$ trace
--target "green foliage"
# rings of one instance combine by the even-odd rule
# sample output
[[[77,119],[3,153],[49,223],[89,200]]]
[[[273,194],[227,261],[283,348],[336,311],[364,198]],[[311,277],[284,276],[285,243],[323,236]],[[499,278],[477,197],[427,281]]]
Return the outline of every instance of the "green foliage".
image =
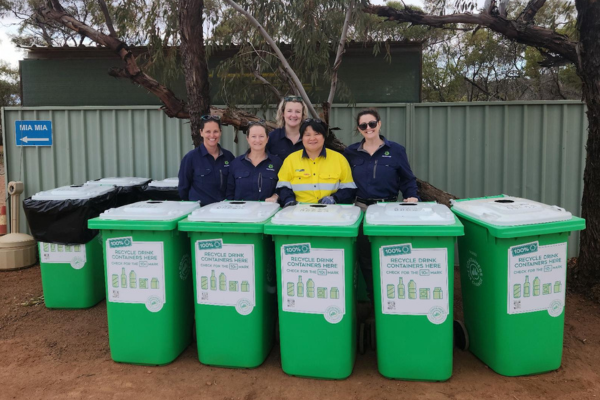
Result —
[[[19,95],[20,91],[19,82],[19,74],[17,69],[11,67],[6,63],[0,60],[0,107],[18,105],[20,101]]]

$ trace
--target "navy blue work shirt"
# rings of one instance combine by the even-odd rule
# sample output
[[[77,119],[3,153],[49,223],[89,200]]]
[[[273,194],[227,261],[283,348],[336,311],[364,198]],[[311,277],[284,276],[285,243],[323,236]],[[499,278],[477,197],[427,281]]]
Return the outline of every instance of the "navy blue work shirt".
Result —
[[[185,201],[199,201],[202,206],[221,201],[225,199],[230,164],[235,158],[231,152],[220,147],[220,153],[216,160],[208,151],[203,143],[200,146],[186,154],[182,159],[179,172],[179,184],[178,189],[181,199]]]
[[[269,138],[268,142],[266,146],[266,150],[271,154],[278,157],[283,161],[290,154],[299,150],[303,150],[304,148],[301,138],[298,142],[294,143],[288,138],[286,136],[285,132],[285,128],[278,128],[269,133]]]
[[[227,200],[263,201],[274,194],[278,180],[278,173],[282,165],[281,159],[267,152],[265,159],[256,166],[254,166],[248,156],[248,152],[232,160],[230,165],[226,196]]]
[[[358,188],[357,197],[364,199],[386,199],[392,197],[397,197],[400,191],[404,198],[414,197],[418,199],[416,178],[411,170],[405,148],[400,144],[389,141],[382,136],[380,136],[384,143],[372,156],[363,148],[364,139],[360,142],[352,144],[345,149],[343,154],[347,159],[352,170],[352,175]]]

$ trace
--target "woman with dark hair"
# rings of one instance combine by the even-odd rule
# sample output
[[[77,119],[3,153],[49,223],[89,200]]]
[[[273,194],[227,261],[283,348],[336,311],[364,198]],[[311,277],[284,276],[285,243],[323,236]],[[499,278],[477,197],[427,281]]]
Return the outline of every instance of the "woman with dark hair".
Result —
[[[352,144],[343,151],[350,165],[358,189],[355,204],[365,211],[368,206],[380,202],[396,202],[401,191],[403,202],[415,202],[419,201],[417,190],[416,178],[411,170],[405,148],[399,144],[388,140],[380,134],[381,126],[381,119],[379,113],[373,109],[367,109],[360,112],[356,119],[357,127],[363,138],[360,142]],[[364,235],[361,227],[357,240],[359,261],[367,286],[368,295],[373,301],[373,280],[370,245],[368,240]]]
[[[319,203],[323,204],[350,203],[354,200],[356,188],[348,162],[340,153],[325,148],[325,141],[328,135],[328,127],[321,120],[309,118],[303,121],[300,127],[300,136],[304,149],[292,153],[284,160],[283,165],[279,173],[279,181],[277,186],[281,203],[284,207],[298,203]]]
[[[282,162],[278,157],[270,154],[266,149],[269,139],[266,126],[261,122],[251,122],[247,131],[247,138],[249,149],[246,153],[236,158],[231,162],[228,181],[226,197],[229,200],[261,201],[276,202],[279,196],[275,193],[277,181],[277,174],[281,168]]]
[[[187,153],[182,159],[179,172],[179,184],[178,188],[181,199],[187,201],[200,201],[202,206],[221,201],[225,198],[230,163],[235,158],[231,152],[222,148],[219,143],[221,136],[221,125],[220,116],[206,115],[201,117],[200,132],[203,142],[195,149]]]
[[[302,121],[306,119],[308,115],[308,108],[300,96],[286,96],[279,104],[277,111],[276,121],[280,127],[269,133],[269,141],[266,148],[268,152],[278,157],[283,161],[290,154],[296,151],[304,149],[300,136],[300,128]]]

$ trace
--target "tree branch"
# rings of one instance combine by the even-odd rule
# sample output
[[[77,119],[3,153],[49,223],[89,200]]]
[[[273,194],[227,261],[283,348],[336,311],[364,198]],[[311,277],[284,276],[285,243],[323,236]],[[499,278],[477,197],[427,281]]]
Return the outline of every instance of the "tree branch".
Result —
[[[273,50],[282,64],[285,71],[289,75],[304,101],[313,117],[318,118],[318,115],[301,82],[272,38],[258,21],[249,13],[232,0],[223,0],[241,14],[258,30],[265,40]]]
[[[125,62],[125,68],[118,70],[112,70],[110,74],[116,77],[125,77],[145,88],[158,97],[164,104],[163,108],[169,117],[185,118],[189,118],[185,104],[182,100],[178,99],[172,91],[141,70],[136,63],[134,56],[125,43],[116,38],[111,37],[100,32],[78,21],[73,17],[65,12],[58,0],[52,0],[52,8],[48,5],[41,6],[38,10],[38,14],[47,20],[53,20],[78,33],[86,36],[95,43],[113,50]]]
[[[253,71],[252,72],[256,79],[258,80],[270,90],[279,99],[283,98],[281,94],[276,87],[271,84],[268,80],[263,77],[257,69],[253,69]]]
[[[98,3],[103,14],[105,18],[105,22],[107,26],[110,33],[110,37],[117,38],[117,35],[113,25],[113,22],[111,17],[107,6],[105,1],[103,0],[98,0]]]
[[[504,98],[496,94],[491,93],[480,86],[476,83],[465,76],[463,79],[470,84],[478,89],[483,93],[484,93],[489,96],[494,97],[502,101],[507,101]]]
[[[546,0],[531,0],[518,18],[518,19],[522,19],[523,21],[527,23],[532,22],[535,16],[541,7],[545,4]]]
[[[509,20],[496,16],[483,13],[475,15],[471,14],[431,15],[418,11],[409,9],[399,10],[385,6],[372,6],[363,7],[363,12],[387,18],[388,21],[395,21],[399,23],[409,22],[415,25],[425,25],[439,28],[447,24],[471,24],[484,26],[495,32],[502,34],[508,38],[527,45],[546,48],[551,52],[557,54],[574,63],[578,64],[575,42],[570,41],[566,35],[562,35],[552,30],[516,20]]]
[[[349,2],[341,34],[340,41],[338,45],[336,57],[333,67],[332,72],[331,85],[329,94],[327,102],[330,106],[333,102],[336,91],[338,78],[338,71],[342,61],[342,57],[345,51],[345,46],[349,24],[354,4],[353,0]]]

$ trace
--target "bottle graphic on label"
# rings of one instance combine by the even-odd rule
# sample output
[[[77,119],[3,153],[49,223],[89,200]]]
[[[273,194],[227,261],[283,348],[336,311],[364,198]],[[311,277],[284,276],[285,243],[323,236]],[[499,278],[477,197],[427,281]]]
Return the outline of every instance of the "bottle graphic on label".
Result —
[[[339,299],[339,292],[338,288],[334,287],[331,288],[330,298],[333,299]]]
[[[417,291],[416,284],[413,280],[410,280],[408,284],[408,295],[409,299],[416,299],[417,295]]]
[[[297,290],[297,296],[300,297],[304,297],[304,285],[302,281],[302,277],[300,276],[298,277]]]
[[[201,289],[204,290],[208,290],[208,277],[206,276],[201,276]]]
[[[539,277],[537,277],[534,279],[533,286],[533,295],[535,296],[539,296],[540,294],[540,281]]]
[[[112,287],[117,288],[119,287],[119,278],[118,274],[112,274]]]
[[[56,251],[56,244],[52,244],[51,243],[50,248],[52,252]]]
[[[65,252],[71,252],[72,248],[72,246],[65,246]]]
[[[140,278],[139,281],[139,285],[140,289],[146,289],[148,288],[147,284],[148,280],[147,278]]]
[[[543,284],[543,295],[546,295],[551,294],[552,287],[551,289],[552,284],[550,283],[546,284]]]
[[[238,291],[238,282],[236,281],[230,281],[229,284],[229,291],[236,292]]]
[[[313,298],[315,297],[314,288],[314,282],[312,279],[308,279],[307,284],[307,297],[309,298]]]
[[[443,292],[441,287],[435,287],[433,293],[433,299],[443,299]]]
[[[58,252],[63,252],[63,247],[65,246],[61,245],[58,245]]]
[[[530,284],[528,275],[526,275],[525,280],[523,294],[524,297],[530,297]]]
[[[217,289],[216,280],[215,271],[213,270],[211,270],[210,284],[210,288],[211,290],[215,290]]]
[[[129,275],[130,287],[131,288],[136,288],[137,286],[137,279],[135,271],[131,270]]]
[[[295,293],[294,288],[294,283],[292,282],[288,282],[287,285],[287,292],[288,296],[289,296],[293,297]]]
[[[244,292],[249,292],[249,285],[248,281],[242,281],[241,286],[241,291]]]
[[[159,283],[157,278],[152,278],[151,281],[151,289],[158,289],[159,287]]]
[[[428,300],[430,297],[430,289],[428,288],[423,288],[419,289],[419,298],[423,300]]]
[[[74,247],[74,251],[77,252],[81,251],[80,250],[80,245],[75,245]]]
[[[387,298],[392,299],[395,297],[395,286],[392,284],[387,284]]]
[[[405,299],[405,287],[403,283],[403,278],[401,277],[399,278],[398,291],[398,298],[401,299]]]
[[[226,291],[227,289],[226,285],[227,283],[226,277],[224,273],[221,273],[219,276],[219,290],[222,291]]]
[[[125,272],[125,268],[122,268],[121,281],[121,286],[122,288],[126,288],[127,286],[127,277]]]
[[[514,284],[513,289],[513,297],[516,298],[520,298],[521,296],[521,284]]]
[[[317,297],[319,298],[326,299],[327,297],[327,288],[325,287],[318,287],[317,290]]]
[[[561,291],[561,283],[560,281],[556,281],[554,285],[554,293],[560,293]]]

